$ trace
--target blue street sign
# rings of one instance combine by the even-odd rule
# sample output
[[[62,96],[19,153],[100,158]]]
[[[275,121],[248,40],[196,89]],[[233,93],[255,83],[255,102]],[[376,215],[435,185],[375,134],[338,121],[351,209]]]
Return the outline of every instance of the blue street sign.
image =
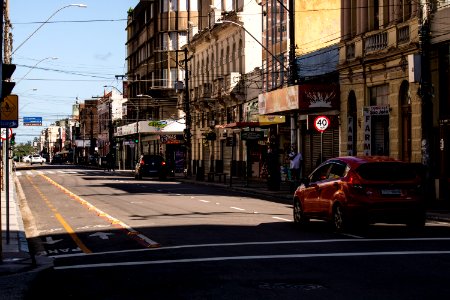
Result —
[[[23,117],[23,125],[26,126],[42,126],[42,117]]]

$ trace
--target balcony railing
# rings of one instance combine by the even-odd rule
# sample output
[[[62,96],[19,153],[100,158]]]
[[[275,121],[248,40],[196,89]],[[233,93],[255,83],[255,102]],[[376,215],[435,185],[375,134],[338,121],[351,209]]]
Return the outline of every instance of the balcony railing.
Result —
[[[387,48],[388,42],[388,36],[387,32],[380,32],[380,33],[369,36],[365,39],[365,52],[368,53],[370,52],[382,50]]]

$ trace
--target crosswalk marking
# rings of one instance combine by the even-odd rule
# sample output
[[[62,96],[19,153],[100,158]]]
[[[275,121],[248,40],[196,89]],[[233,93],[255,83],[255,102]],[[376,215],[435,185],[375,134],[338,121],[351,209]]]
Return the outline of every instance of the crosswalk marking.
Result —
[[[24,171],[16,171],[16,176],[34,176],[52,174],[66,175],[67,174],[80,174],[88,172],[100,172],[102,171],[94,170],[85,170],[81,171],[67,170],[60,170],[56,171],[52,170],[28,170]]]

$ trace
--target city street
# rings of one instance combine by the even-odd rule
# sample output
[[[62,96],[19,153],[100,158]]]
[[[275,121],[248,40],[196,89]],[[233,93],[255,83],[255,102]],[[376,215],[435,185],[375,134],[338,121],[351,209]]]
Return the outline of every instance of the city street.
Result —
[[[27,298],[45,297],[53,299],[72,298],[121,299],[127,298],[190,299],[267,299],[282,298],[325,299],[417,299],[441,297],[450,291],[446,282],[450,276],[447,266],[450,262],[450,226],[446,223],[428,222],[424,230],[417,232],[409,231],[405,225],[376,224],[365,230],[339,234],[332,231],[326,223],[314,220],[307,228],[297,229],[292,222],[292,209],[290,204],[259,199],[216,187],[152,179],[136,180],[128,173],[108,172],[98,169],[86,169],[70,166],[44,166],[20,169],[16,172],[32,215],[24,217],[28,230],[36,234],[30,241],[32,252],[54,258],[54,267],[39,274],[30,287]]]

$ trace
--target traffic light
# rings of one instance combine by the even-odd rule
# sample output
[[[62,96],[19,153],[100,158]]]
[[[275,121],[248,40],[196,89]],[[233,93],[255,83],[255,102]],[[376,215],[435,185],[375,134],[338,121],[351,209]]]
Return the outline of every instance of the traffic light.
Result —
[[[2,82],[1,99],[3,99],[9,95],[10,95],[15,85],[15,82],[11,82],[11,78],[16,68],[16,64],[2,64]]]
[[[137,144],[139,143],[139,138],[134,138],[134,143]]]
[[[15,145],[15,139],[16,133],[12,133],[10,140],[10,145],[13,146]]]

